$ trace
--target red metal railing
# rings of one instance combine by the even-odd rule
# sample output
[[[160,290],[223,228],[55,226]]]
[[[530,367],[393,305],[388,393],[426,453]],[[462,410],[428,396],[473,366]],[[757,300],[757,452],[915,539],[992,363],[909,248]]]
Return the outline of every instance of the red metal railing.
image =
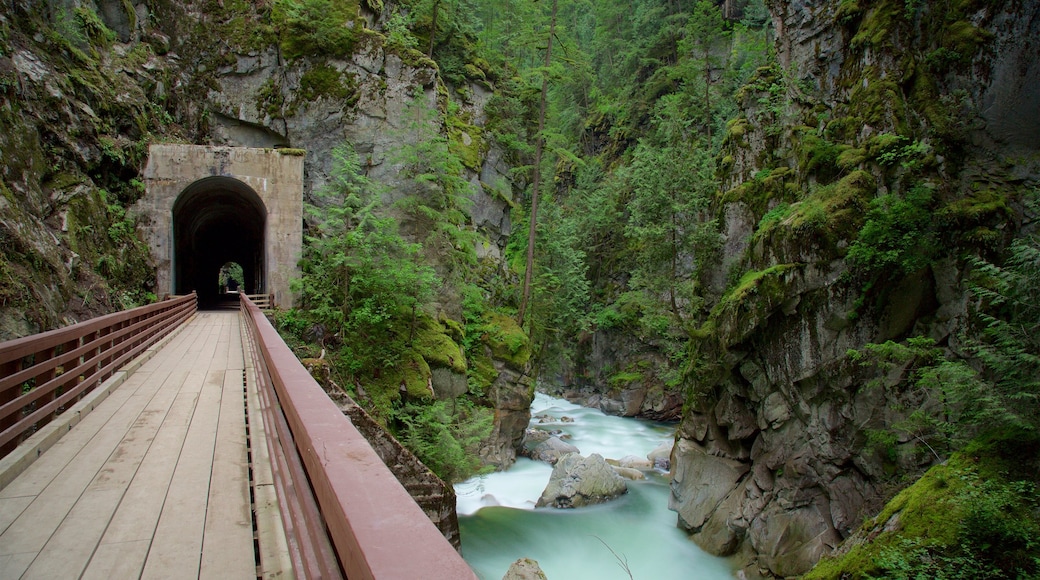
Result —
[[[122,366],[190,317],[197,308],[196,295],[192,294],[121,312],[106,315],[67,327],[0,343],[0,457],[6,456],[21,442],[115,373]]]
[[[299,577],[347,577],[352,580],[381,579],[475,580],[475,574],[409,495],[365,439],[305,369],[254,303],[244,295],[240,296],[256,367],[273,470],[294,567]]]

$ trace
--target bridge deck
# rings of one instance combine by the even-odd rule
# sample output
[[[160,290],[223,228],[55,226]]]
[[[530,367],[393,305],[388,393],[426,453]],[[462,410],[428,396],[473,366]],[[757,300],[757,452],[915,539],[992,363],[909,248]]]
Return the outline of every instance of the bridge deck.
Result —
[[[256,404],[246,387],[246,366],[238,312],[201,312],[158,353],[0,493],[0,578],[257,578],[259,557],[254,551],[254,534],[271,536],[266,530],[254,531],[251,511],[247,430],[248,410]],[[267,449],[256,451],[262,458]]]

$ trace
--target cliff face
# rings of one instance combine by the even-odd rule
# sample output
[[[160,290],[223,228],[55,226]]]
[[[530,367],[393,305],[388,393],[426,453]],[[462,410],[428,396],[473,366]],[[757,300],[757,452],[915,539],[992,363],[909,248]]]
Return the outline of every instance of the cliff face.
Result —
[[[147,301],[152,291],[146,248],[137,239],[125,208],[143,192],[135,179],[149,140],[158,135],[177,135],[179,130],[163,107],[170,84],[170,63],[155,55],[166,44],[161,34],[149,34],[135,12],[121,8],[119,33],[105,27],[95,12],[68,2],[0,2],[0,150],[3,160],[0,182],[0,340],[30,334]]]
[[[715,294],[710,315],[693,347],[698,364],[677,438],[671,506],[699,544],[719,555],[740,554],[749,574],[800,575],[852,533],[900,475],[917,473],[936,458],[909,433],[902,432],[887,451],[867,443],[870,431],[891,429],[914,410],[935,411],[934,403],[894,389],[870,387],[866,371],[849,361],[848,348],[924,335],[957,354],[968,305],[963,256],[990,253],[1022,226],[1021,195],[1036,188],[1040,171],[1040,132],[1036,130],[1040,76],[1035,57],[1040,30],[1040,5],[1036,2],[920,2],[796,0],[767,2],[775,24],[779,66],[762,70],[742,94],[743,114],[730,123],[723,161],[726,191],[717,202],[724,239],[721,266],[705,277]],[[939,242],[922,265],[907,260],[882,272],[865,272],[846,259],[878,197],[901,197],[927,191],[927,220]]]

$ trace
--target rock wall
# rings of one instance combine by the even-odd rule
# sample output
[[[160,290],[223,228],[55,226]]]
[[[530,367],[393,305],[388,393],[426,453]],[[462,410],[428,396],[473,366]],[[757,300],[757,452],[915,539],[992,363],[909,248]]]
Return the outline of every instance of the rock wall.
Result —
[[[94,24],[101,22],[91,3],[66,1],[22,2],[3,0],[0,9],[0,205],[0,340],[31,334],[147,302],[155,290],[146,247],[137,238],[125,208],[142,194],[135,179],[149,142],[156,134],[175,139],[180,133],[162,107],[172,65],[155,54],[166,38],[147,24],[145,3],[102,2],[104,13],[120,23],[111,37]]]
[[[738,556],[747,577],[800,575],[857,529],[864,516],[878,508],[897,483],[920,473],[936,457],[909,433],[893,429],[914,408],[934,413],[937,404],[917,394],[872,385],[878,377],[849,360],[847,351],[868,344],[925,335],[956,354],[968,307],[963,254],[992,252],[1021,225],[1021,194],[1037,187],[1040,169],[1035,130],[1013,130],[1007,120],[1013,116],[1030,128],[1040,104],[1034,90],[1040,81],[1035,61],[1040,2],[963,2],[954,7],[942,3],[844,2],[825,0],[774,0],[767,3],[777,32],[778,68],[761,71],[742,95],[744,111],[731,125],[724,152],[725,189],[717,204],[724,242],[720,266],[706,276],[705,286],[712,289],[712,311],[693,347],[700,363],[693,375],[673,457],[672,508],[696,542],[714,554]],[[921,270],[879,276],[870,287],[845,259],[874,197],[900,193],[923,183],[935,188],[938,200],[934,215],[950,248]],[[920,148],[933,153],[900,165],[886,163],[876,146],[889,135],[914,135]],[[983,188],[1007,203],[998,211],[974,215],[970,224],[947,217]],[[867,443],[869,432],[897,432],[897,441],[885,451]],[[835,146],[826,170],[818,164],[822,141]],[[768,100],[768,88],[783,87],[783,100]],[[765,213],[784,210],[777,222],[765,225]],[[974,243],[984,229],[991,234],[989,245]]]

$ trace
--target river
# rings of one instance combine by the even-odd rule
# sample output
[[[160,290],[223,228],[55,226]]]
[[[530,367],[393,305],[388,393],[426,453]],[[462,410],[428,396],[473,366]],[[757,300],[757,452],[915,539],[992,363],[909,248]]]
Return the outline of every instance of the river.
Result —
[[[525,556],[538,561],[549,580],[615,579],[657,580],[732,580],[733,572],[727,561],[704,553],[676,525],[676,514],[668,509],[668,483],[663,474],[651,473],[645,481],[628,481],[629,493],[608,503],[575,509],[533,508],[550,477],[552,466],[520,457],[511,469],[467,480],[456,485],[463,557],[483,580],[500,580],[514,561]],[[674,426],[609,415],[538,393],[532,405],[532,426],[538,426],[538,415],[573,418],[575,422],[555,422],[541,427],[562,430],[585,457],[592,453],[615,459],[630,455],[643,457],[662,443],[673,441]]]

